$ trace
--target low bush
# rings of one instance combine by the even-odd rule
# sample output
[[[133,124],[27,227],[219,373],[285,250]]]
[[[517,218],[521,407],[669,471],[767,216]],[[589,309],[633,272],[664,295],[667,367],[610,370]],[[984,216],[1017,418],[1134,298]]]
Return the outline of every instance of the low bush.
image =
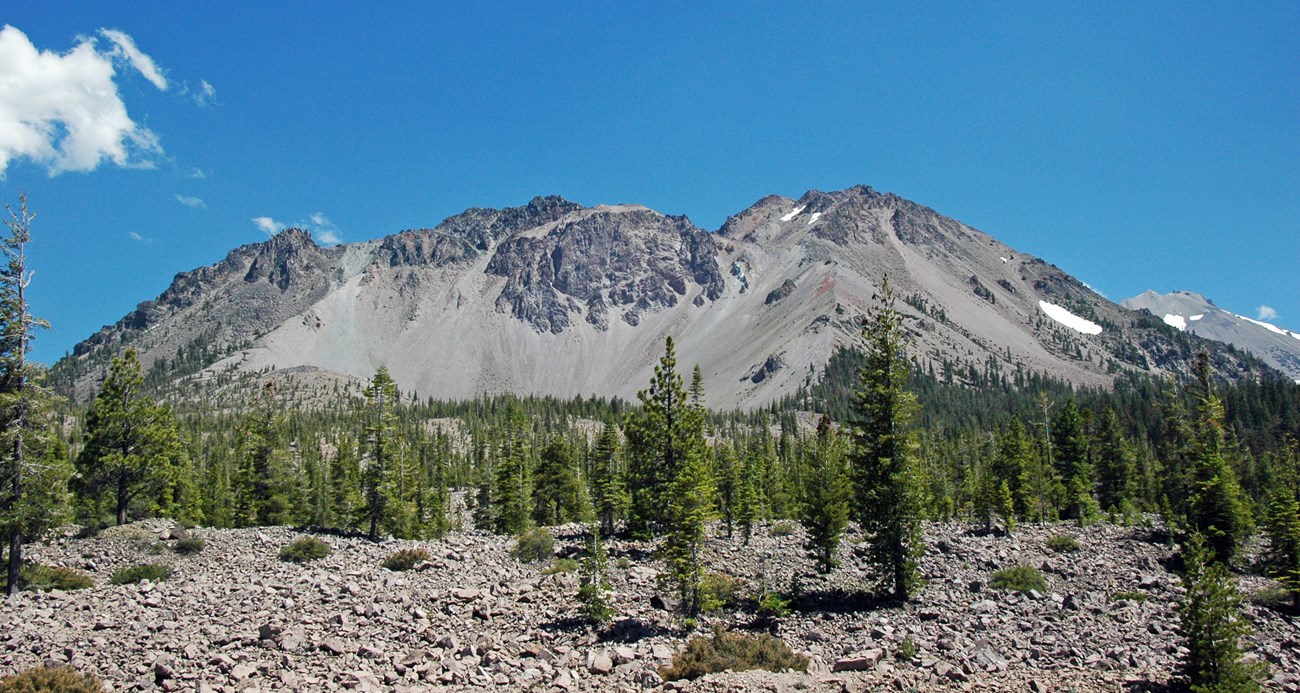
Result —
[[[63,567],[55,567],[32,563],[23,565],[20,570],[19,581],[24,589],[35,591],[48,591],[52,590],[69,591],[93,587],[93,579],[87,574],[79,570]]]
[[[710,573],[705,574],[702,579],[700,588],[701,598],[701,610],[706,613],[735,606],[738,602],[738,597],[742,584],[737,578],[721,573]]]
[[[200,537],[188,536],[177,540],[173,545],[172,550],[176,553],[182,555],[193,555],[202,552],[206,547],[206,541]]]
[[[1286,609],[1294,605],[1294,595],[1292,591],[1281,585],[1271,585],[1250,593],[1248,597],[1249,601],[1256,605],[1278,610]]]
[[[908,634],[899,645],[896,651],[897,658],[901,660],[910,660],[918,655],[918,647],[912,637]]]
[[[115,585],[124,585],[135,584],[147,579],[154,582],[165,580],[170,577],[172,570],[170,566],[162,563],[149,563],[122,569],[115,572],[110,578],[110,582]]]
[[[414,548],[412,549],[402,549],[388,556],[382,564],[383,567],[391,571],[404,571],[409,570],[421,563],[429,561],[431,557],[427,550],[420,548]]]
[[[0,679],[0,693],[103,693],[105,687],[102,681],[93,675],[82,673],[69,666],[52,667],[42,666],[25,670]]]
[[[1080,546],[1075,538],[1069,535],[1063,534],[1058,534],[1050,537],[1046,540],[1046,547],[1051,550],[1058,553],[1072,553],[1080,550]]]
[[[538,562],[551,557],[554,551],[554,538],[546,529],[538,527],[527,531],[517,537],[516,543],[511,552],[516,559],[525,562]]]
[[[1041,572],[1035,567],[1023,564],[995,571],[988,582],[990,588],[1020,592],[1026,592],[1032,590],[1043,592],[1047,591],[1047,584]]]
[[[542,571],[542,575],[551,575],[563,573],[569,573],[576,572],[579,568],[579,563],[577,560],[568,558],[558,558],[549,567]]]
[[[1149,597],[1145,592],[1137,591],[1121,591],[1110,596],[1110,601],[1124,601],[1143,602],[1147,601]]]
[[[808,658],[796,654],[780,639],[764,634],[746,634],[723,631],[720,626],[715,626],[711,637],[702,636],[691,639],[674,658],[672,666],[661,669],[660,673],[664,680],[693,679],[710,673],[762,669],[777,672],[788,669],[807,671]]]
[[[283,547],[279,553],[279,559],[286,562],[303,563],[326,557],[332,553],[332,547],[326,542],[315,537],[302,537]]]
[[[770,536],[777,537],[785,537],[793,535],[797,526],[792,522],[783,521],[773,524],[769,531]]]
[[[777,592],[769,591],[762,594],[758,601],[758,615],[763,618],[772,619],[782,618],[789,615],[791,611],[791,600]]]

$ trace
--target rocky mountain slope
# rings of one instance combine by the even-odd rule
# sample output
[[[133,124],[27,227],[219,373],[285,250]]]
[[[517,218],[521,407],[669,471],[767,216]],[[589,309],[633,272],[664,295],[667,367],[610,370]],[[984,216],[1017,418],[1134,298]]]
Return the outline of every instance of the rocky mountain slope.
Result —
[[[521,564],[509,555],[510,538],[460,532],[438,541],[371,541],[325,536],[335,551],[324,559],[301,565],[277,561],[276,552],[299,534],[287,528],[191,531],[208,545],[196,556],[175,556],[159,538],[175,530],[159,520],[111,529],[91,539],[64,539],[28,548],[32,560],[91,571],[95,587],[77,592],[23,593],[0,603],[0,676],[50,660],[95,672],[119,690],[524,690],[637,690],[662,683],[659,673],[691,634],[671,612],[672,598],[658,586],[651,544],[614,540],[609,543],[615,621],[596,631],[577,620],[576,573],[547,574],[548,563]],[[850,543],[842,546],[842,566],[828,576],[817,576],[798,550],[803,534],[759,529],[749,545],[715,536],[705,546],[708,569],[739,578],[741,606],[703,615],[697,633],[714,626],[772,632],[812,661],[808,674],[727,673],[673,686],[693,690],[1054,690],[1105,691],[1158,689],[1175,671],[1181,654],[1175,607],[1182,593],[1178,578],[1164,567],[1172,550],[1149,530],[1102,524],[1085,530],[1066,525],[1024,526],[1012,537],[980,534],[961,524],[926,524],[921,568],[927,583],[906,605],[874,603],[861,591],[871,572]],[[1270,662],[1272,690],[1300,690],[1297,628],[1287,613],[1246,601],[1254,655]],[[1038,566],[1047,580],[1046,591],[1019,593],[989,587],[992,572],[1019,564]],[[798,575],[799,594],[790,614],[768,625],[757,618],[750,598],[766,590],[789,591]],[[107,576],[123,567],[159,560],[174,566],[167,581],[116,586]],[[379,566],[394,551],[419,545],[432,559],[409,572],[392,572]],[[581,526],[557,527],[556,555],[574,555],[582,544]],[[1045,546],[1049,536],[1065,533],[1078,539],[1078,553],[1056,553]],[[1240,589],[1251,594],[1273,583],[1241,575]],[[898,652],[906,640],[916,646],[912,657]]]
[[[1100,385],[1122,372],[1182,373],[1195,349],[1210,349],[1219,373],[1235,379],[1255,368],[1237,355],[1110,302],[1052,265],[1018,252],[987,235],[898,196],[860,186],[837,192],[810,191],[798,199],[768,195],[711,233],[679,218],[634,205],[584,207],[557,197],[537,198],[517,209],[470,209],[431,228],[408,230],[379,240],[325,248],[297,229],[235,250],[221,263],[178,275],[166,292],[85,341],[53,369],[57,385],[83,398],[92,391],[111,356],[130,346],[159,380],[208,380],[276,368],[366,377],[386,364],[404,390],[451,399],[500,392],[632,397],[648,380],[667,335],[676,338],[681,367],[702,366],[711,407],[753,407],[793,392],[816,377],[836,347],[857,343],[859,326],[885,273],[890,275],[913,338],[910,348],[921,366],[963,377],[972,371],[1013,378],[1018,371],[1039,371],[1080,384]]]
[[[1179,330],[1214,340],[1231,344],[1254,354],[1289,377],[1300,383],[1300,333],[1231,313],[1216,306],[1211,300],[1192,292],[1176,291],[1165,294],[1149,291],[1123,301],[1120,305],[1135,310],[1144,310]]]

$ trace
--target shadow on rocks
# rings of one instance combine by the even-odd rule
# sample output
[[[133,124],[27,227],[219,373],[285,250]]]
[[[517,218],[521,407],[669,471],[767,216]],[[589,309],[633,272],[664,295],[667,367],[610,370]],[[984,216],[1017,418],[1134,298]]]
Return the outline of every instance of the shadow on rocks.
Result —
[[[813,612],[834,613],[853,613],[870,611],[902,605],[899,601],[889,596],[883,596],[861,591],[851,591],[840,588],[835,589],[808,591],[801,593],[791,602],[790,607],[793,611],[805,613]]]
[[[614,623],[597,634],[598,642],[634,643],[647,638],[671,633],[658,624],[650,624],[635,618],[625,618]]]

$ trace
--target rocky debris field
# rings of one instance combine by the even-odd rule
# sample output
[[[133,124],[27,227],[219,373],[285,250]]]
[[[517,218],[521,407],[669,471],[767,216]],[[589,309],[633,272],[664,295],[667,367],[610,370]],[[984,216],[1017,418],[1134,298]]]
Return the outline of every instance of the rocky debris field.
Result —
[[[399,690],[530,689],[558,691],[668,689],[710,691],[1011,690],[1149,690],[1165,685],[1180,658],[1176,605],[1181,592],[1177,577],[1164,568],[1172,550],[1148,530],[1105,525],[1081,529],[1066,525],[1021,527],[1014,536],[983,535],[959,524],[927,524],[922,568],[927,582],[915,600],[902,606],[874,600],[862,590],[870,574],[850,542],[842,546],[842,566],[828,576],[817,576],[799,548],[804,538],[797,525],[781,523],[756,531],[751,543],[714,537],[707,550],[711,570],[740,579],[739,605],[701,617],[694,633],[707,633],[712,625],[771,632],[811,659],[808,673],[717,673],[692,682],[664,682],[658,673],[691,634],[671,611],[671,597],[659,584],[651,543],[608,541],[616,620],[594,632],[577,619],[577,573],[545,574],[549,563],[523,564],[510,556],[511,538],[461,532],[437,541],[383,541],[319,535],[335,549],[329,557],[301,565],[278,560],[278,551],[302,534],[288,528],[189,531],[207,542],[202,553],[183,557],[167,549],[174,526],[161,520],[110,529],[88,539],[66,538],[26,549],[31,560],[87,570],[96,586],[75,592],[20,593],[0,605],[0,676],[43,663],[67,663],[102,676],[114,690]],[[1244,608],[1255,630],[1253,654],[1271,663],[1271,689],[1300,691],[1300,635],[1288,615],[1247,601]],[[993,571],[1020,563],[1040,568],[1048,585],[1044,592],[1014,593],[988,587]],[[108,577],[122,567],[161,561],[174,566],[171,579],[115,587]],[[791,614],[772,620],[758,618],[753,598],[767,590],[793,595]],[[408,572],[392,572],[379,565],[396,550],[420,546],[432,559]],[[577,556],[583,543],[582,526],[555,527],[557,556]],[[1054,534],[1071,534],[1081,547],[1074,553],[1054,553],[1045,543]],[[1264,590],[1269,581],[1243,576],[1243,591]]]

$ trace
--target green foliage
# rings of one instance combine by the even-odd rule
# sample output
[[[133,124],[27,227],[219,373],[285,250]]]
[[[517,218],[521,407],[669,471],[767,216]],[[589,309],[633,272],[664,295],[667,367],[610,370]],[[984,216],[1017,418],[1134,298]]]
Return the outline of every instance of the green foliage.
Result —
[[[1111,595],[1110,601],[1123,601],[1144,602],[1148,600],[1149,596],[1147,593],[1139,591],[1121,591]]]
[[[202,552],[206,547],[206,541],[200,537],[188,536],[177,540],[172,546],[172,550],[176,553],[182,555],[193,555]]]
[[[701,452],[702,440],[699,446],[691,446],[670,489],[667,533],[660,546],[660,553],[667,567],[667,576],[676,584],[681,612],[687,616],[695,616],[702,608],[701,586],[704,574],[702,554],[708,521],[712,515],[713,484]]]
[[[865,354],[859,374],[859,387],[855,401],[854,434],[856,447],[851,461],[856,489],[856,514],[867,540],[869,562],[897,599],[906,600],[918,586],[920,577],[917,562],[923,551],[920,530],[923,508],[922,490],[916,461],[917,447],[912,427],[916,400],[906,389],[908,370],[904,347],[905,333],[902,314],[895,308],[892,289],[887,276],[861,331]]]
[[[279,560],[287,562],[304,563],[326,557],[332,553],[332,547],[326,542],[318,538],[309,536],[299,538],[282,548],[279,553]]]
[[[912,636],[908,635],[900,643],[896,651],[897,658],[904,661],[914,659],[917,655],[919,650]]]
[[[491,488],[491,519],[493,530],[500,534],[518,534],[528,529],[531,520],[532,472],[527,443],[527,423],[522,412],[514,400],[509,400],[498,433],[500,440],[494,465],[494,476]]]
[[[390,554],[382,563],[382,567],[392,571],[407,571],[424,562],[428,562],[431,558],[429,552],[422,548],[406,548]]]
[[[706,572],[701,579],[700,588],[700,612],[707,613],[733,607],[737,604],[742,586],[741,580],[724,573]]]
[[[757,605],[757,610],[759,617],[767,619],[778,619],[787,616],[791,613],[791,600],[776,591],[765,591],[760,595]]]
[[[402,480],[397,467],[399,449],[394,430],[395,410],[399,402],[397,386],[385,366],[380,366],[366,389],[366,431],[368,459],[361,472],[362,505],[359,510],[359,516],[371,540],[377,539],[382,528],[398,536],[406,536],[407,507],[399,486]]]
[[[1205,539],[1194,533],[1183,549],[1185,570],[1183,581],[1186,592],[1179,606],[1180,630],[1187,652],[1180,666],[1180,673],[1192,691],[1200,693],[1259,691],[1259,680],[1266,674],[1263,662],[1245,662],[1242,657],[1241,640],[1250,634],[1250,627],[1240,608],[1240,596],[1227,569],[1221,561],[1212,563]]]
[[[111,584],[118,585],[136,584],[144,580],[155,582],[168,579],[172,573],[171,566],[161,563],[146,563],[115,571],[110,578]]]
[[[0,693],[102,693],[105,689],[104,683],[94,675],[80,672],[69,666],[39,666],[0,678]]]
[[[807,534],[805,549],[814,558],[819,573],[829,573],[838,565],[835,555],[849,518],[849,503],[852,496],[852,487],[847,464],[848,452],[845,439],[831,428],[829,417],[823,416],[819,421],[815,442],[805,449],[805,490],[799,518]]]
[[[569,558],[556,558],[551,565],[546,568],[542,571],[542,575],[547,575],[564,574],[578,572],[580,568],[580,564],[578,560]]]
[[[1226,440],[1223,423],[1224,415],[1223,406],[1211,388],[1208,357],[1202,352],[1197,359],[1196,370],[1197,380],[1193,395],[1197,402],[1197,430],[1192,434],[1191,449],[1192,460],[1191,497],[1189,502],[1188,521],[1191,530],[1202,535],[1211,551],[1211,561],[1228,562],[1234,559],[1243,540],[1253,528],[1250,515],[1235,473],[1225,455]]]
[[[538,525],[553,526],[577,520],[580,510],[580,484],[572,451],[561,435],[553,435],[541,452],[538,464],[533,475],[534,487],[532,495],[534,505],[532,518]]]
[[[23,564],[18,580],[24,589],[36,591],[46,591],[53,590],[68,591],[91,588],[94,584],[92,578],[84,572],[76,569],[58,566],[49,566],[33,563]]]
[[[715,626],[711,637],[693,637],[674,658],[672,666],[659,670],[664,680],[695,679],[710,673],[764,669],[770,671],[796,670],[803,671],[807,670],[808,659],[793,653],[783,641],[766,634],[747,634],[723,631],[720,626]]]
[[[1041,592],[1047,592],[1047,584],[1041,572],[1033,566],[1022,564],[994,571],[988,583],[990,588],[1010,591],[1023,592],[1034,590]]]
[[[1273,498],[1268,505],[1265,521],[1265,531],[1268,538],[1268,545],[1264,558],[1269,574],[1295,593],[1300,594],[1300,506],[1290,488],[1283,486],[1275,491]]]
[[[1072,536],[1064,534],[1057,534],[1048,538],[1045,543],[1048,549],[1057,553],[1072,553],[1080,550],[1080,546],[1077,540]]]
[[[511,555],[523,562],[538,562],[552,557],[554,550],[554,538],[548,530],[539,527],[528,530],[518,536],[515,545],[511,551]]]
[[[293,519],[291,495],[295,485],[280,453],[279,430],[282,425],[273,385],[268,381],[263,388],[261,395],[250,407],[239,427],[239,462],[234,483],[234,504],[232,522],[237,527],[285,524]]]
[[[614,533],[617,522],[624,517],[630,500],[621,464],[621,453],[620,437],[617,427],[611,419],[606,421],[590,458],[590,483],[593,508],[600,525],[601,534],[610,535]]]
[[[796,525],[792,522],[775,522],[769,529],[769,535],[778,538],[788,537],[794,534],[796,530]]]
[[[611,588],[607,576],[607,555],[599,533],[594,527],[590,531],[586,554],[580,565],[580,584],[577,596],[580,606],[580,616],[593,625],[603,623],[613,618],[615,612],[610,603]]]

